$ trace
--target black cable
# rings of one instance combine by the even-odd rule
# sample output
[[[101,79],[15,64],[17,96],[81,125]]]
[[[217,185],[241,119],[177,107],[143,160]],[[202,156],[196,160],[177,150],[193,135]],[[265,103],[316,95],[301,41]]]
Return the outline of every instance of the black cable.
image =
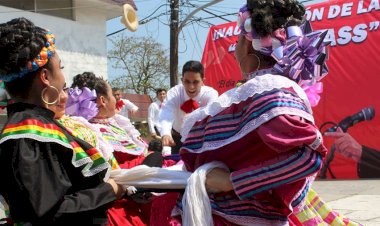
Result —
[[[300,1],[301,4],[314,1],[316,0],[303,0],[305,1]]]
[[[218,18],[214,16],[212,17],[206,17],[200,18],[204,20],[205,19],[209,19]],[[223,16],[227,16],[236,15],[236,13],[227,13],[229,14],[220,15]],[[231,22],[230,20],[229,22]]]
[[[167,6],[169,4],[163,4],[161,5],[157,8],[148,16],[147,16],[141,20],[139,21],[143,21],[151,16],[159,10],[157,9],[159,9],[164,6]]]
[[[318,176],[318,178],[322,179],[326,179],[327,177],[327,171],[328,171],[333,179],[337,179],[336,178],[332,171],[330,167],[330,163],[333,161],[335,153],[335,145],[333,145],[330,150],[325,160]]]
[[[223,15],[218,15],[208,10],[204,9],[201,10],[203,11],[214,16],[215,18],[219,18],[228,22],[232,22],[231,21],[223,17]],[[188,4],[194,7],[199,7],[189,2],[188,3]],[[236,14],[235,12],[234,15]]]
[[[337,123],[330,121],[324,123],[319,127],[319,131],[322,131],[323,128],[324,127],[327,125],[333,125],[331,126],[336,127],[339,125]],[[325,132],[327,132],[327,130],[323,132],[321,133],[323,134]]]
[[[333,161],[335,153],[335,145],[333,145],[328,153],[328,154],[325,160],[318,176],[318,178],[322,179],[326,179],[327,177],[327,171],[330,173],[331,177],[335,179],[336,178],[330,167],[330,163]],[[319,132],[320,130],[323,135],[327,130],[323,132],[322,133],[322,129],[327,125],[332,125],[333,127],[337,127],[338,125],[337,123],[330,121],[327,122],[323,123],[319,128]],[[331,128],[330,126],[329,128]]]
[[[203,11],[212,15],[223,20],[227,21],[228,22],[232,22],[232,21],[225,18],[221,16],[215,14],[205,9],[203,9]],[[234,14],[236,14],[235,12]]]

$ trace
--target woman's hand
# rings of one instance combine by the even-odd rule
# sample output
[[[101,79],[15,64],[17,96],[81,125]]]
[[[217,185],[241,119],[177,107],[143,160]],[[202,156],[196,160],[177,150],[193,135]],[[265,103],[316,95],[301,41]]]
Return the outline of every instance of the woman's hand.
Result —
[[[173,139],[170,135],[166,135],[162,136],[162,145],[165,146],[175,146],[176,144]]]
[[[155,133],[151,133],[152,138],[155,139],[162,139],[162,137],[161,137]]]
[[[117,199],[119,199],[124,195],[125,191],[124,187],[122,185],[118,184],[112,179],[108,179],[107,183],[109,183],[112,187],[115,193]]]
[[[233,186],[231,181],[230,178],[230,173],[224,169],[219,168],[215,168],[208,173],[206,177],[206,189],[207,191],[212,193],[227,192],[233,190]]]

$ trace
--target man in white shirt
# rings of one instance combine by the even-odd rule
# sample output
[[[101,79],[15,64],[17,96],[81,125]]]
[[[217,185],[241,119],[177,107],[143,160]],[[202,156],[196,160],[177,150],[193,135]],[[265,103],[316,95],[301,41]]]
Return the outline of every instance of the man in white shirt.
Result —
[[[156,139],[159,138],[158,127],[158,121],[159,113],[163,105],[163,102],[165,98],[167,93],[166,89],[157,89],[156,91],[156,95],[157,101],[154,102],[149,105],[148,112],[148,121],[149,131],[152,137]]]
[[[116,113],[124,116],[128,118],[128,115],[129,113],[134,114],[136,111],[137,113],[138,108],[135,104],[130,101],[126,99],[122,99],[122,94],[121,89],[117,88],[112,88],[113,94],[116,100]]]
[[[172,146],[172,153],[177,154],[181,146],[180,135],[184,118],[188,114],[197,108],[205,106],[217,98],[218,94],[216,90],[203,84],[204,74],[204,68],[200,61],[189,61],[183,66],[182,73],[182,83],[171,88],[168,92],[159,116],[160,132],[162,139],[163,146]]]

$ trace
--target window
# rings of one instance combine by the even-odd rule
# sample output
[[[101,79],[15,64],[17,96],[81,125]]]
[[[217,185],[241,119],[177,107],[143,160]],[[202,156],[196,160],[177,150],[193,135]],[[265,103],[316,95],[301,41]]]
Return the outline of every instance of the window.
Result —
[[[13,8],[44,14],[73,20],[73,0],[0,0],[0,5]]]

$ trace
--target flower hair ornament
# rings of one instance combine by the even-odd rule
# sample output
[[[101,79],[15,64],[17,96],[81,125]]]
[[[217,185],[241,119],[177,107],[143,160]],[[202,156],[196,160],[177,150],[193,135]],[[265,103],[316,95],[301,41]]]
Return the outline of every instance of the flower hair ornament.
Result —
[[[12,72],[7,74],[0,73],[0,80],[4,81],[5,82],[10,82],[14,80],[22,77],[27,74],[31,72],[37,71],[40,68],[47,64],[48,60],[53,56],[56,50],[55,45],[55,35],[49,31],[46,31],[46,32],[45,36],[47,40],[45,44],[45,45],[37,56],[32,60],[27,62],[26,66],[24,68],[20,68],[20,71],[16,72]]]
[[[312,106],[316,106],[318,103],[320,98],[318,94],[322,92],[323,88],[319,81],[328,74],[328,68],[326,64],[326,60],[328,56],[327,46],[331,43],[323,41],[327,34],[327,30],[321,31],[313,31],[308,20],[300,26],[291,26],[287,28],[287,37],[286,44],[275,49],[274,50],[271,55],[277,62],[274,67],[274,70],[280,74],[285,75],[299,84],[306,92]]]
[[[271,55],[277,62],[274,68],[279,73],[287,76],[301,85],[312,85],[321,80],[329,72],[325,62],[328,57],[327,46],[331,43],[323,41],[328,32],[327,30],[321,31],[312,31],[309,21],[305,21],[301,26],[291,26],[287,28],[287,39],[285,45],[279,47],[274,50]]]
[[[92,119],[94,117],[98,114],[99,111],[95,101],[97,97],[96,92],[95,90],[90,90],[89,88],[85,87],[81,89],[77,87],[73,88],[68,89],[68,100],[66,108],[66,114],[74,116],[80,116],[88,120]]]
[[[251,24],[252,23],[247,5],[245,5],[239,10],[238,21],[238,25],[241,30],[241,34],[245,36],[247,39],[252,41],[252,45],[254,49],[265,55],[272,56],[276,61],[273,70],[279,74],[285,76],[298,83],[305,90],[314,106],[318,105],[319,95],[323,89],[322,84],[317,84],[328,72],[328,68],[326,64],[326,60],[328,56],[327,46],[331,43],[324,41],[327,34],[328,30],[321,30],[313,31],[310,22],[306,21],[299,26],[292,26],[285,28],[279,28],[266,37],[258,37]]]
[[[260,52],[265,55],[270,55],[272,52],[272,50],[284,44],[286,40],[286,33],[284,28],[280,28],[276,30],[269,35],[265,37],[259,37],[256,33],[252,27],[252,22],[250,12],[246,3],[239,11],[237,23],[241,31],[241,34],[245,36],[247,40],[251,41],[252,45],[255,50]]]

